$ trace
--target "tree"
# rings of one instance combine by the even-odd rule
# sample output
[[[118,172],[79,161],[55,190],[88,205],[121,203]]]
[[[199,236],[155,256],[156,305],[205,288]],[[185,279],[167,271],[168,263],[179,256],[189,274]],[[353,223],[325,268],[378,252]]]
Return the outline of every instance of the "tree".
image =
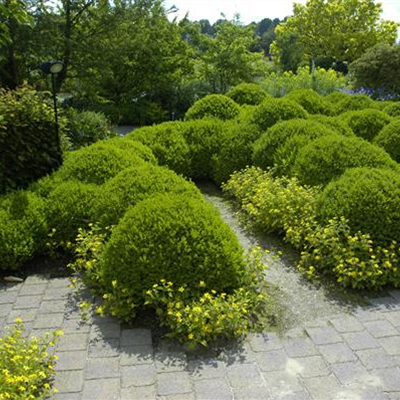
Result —
[[[294,4],[294,11],[293,16],[288,18],[286,22],[280,25],[276,30],[277,38],[274,45],[279,57],[284,50],[278,41],[282,35],[295,35],[299,46],[305,58],[309,60],[316,60],[317,58],[330,59],[334,62],[344,61],[351,62],[358,58],[369,48],[378,43],[394,44],[397,36],[397,26],[395,22],[380,20],[382,8],[380,3],[376,3],[372,0],[308,0],[306,5]]]

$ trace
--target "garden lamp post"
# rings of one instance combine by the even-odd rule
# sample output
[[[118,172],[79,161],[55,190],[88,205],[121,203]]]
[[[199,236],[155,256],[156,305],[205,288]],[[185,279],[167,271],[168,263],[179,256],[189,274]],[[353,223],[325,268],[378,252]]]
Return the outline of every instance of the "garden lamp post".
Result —
[[[51,74],[52,82],[52,92],[54,108],[55,122],[56,143],[58,148],[58,152],[60,156],[60,165],[61,163],[61,147],[59,131],[58,116],[57,104],[56,81],[56,75],[60,73],[63,70],[64,66],[63,62],[59,61],[47,61],[40,65],[40,69],[46,74]]]

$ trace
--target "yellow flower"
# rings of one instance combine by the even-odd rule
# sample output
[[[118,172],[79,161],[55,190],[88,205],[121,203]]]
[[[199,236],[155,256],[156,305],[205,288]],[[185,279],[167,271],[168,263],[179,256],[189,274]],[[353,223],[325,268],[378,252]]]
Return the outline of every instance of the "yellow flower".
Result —
[[[18,317],[14,319],[14,322],[18,324],[22,323],[24,321],[19,317]]]
[[[188,335],[188,339],[190,340],[193,340],[194,336],[193,333],[191,333]]]

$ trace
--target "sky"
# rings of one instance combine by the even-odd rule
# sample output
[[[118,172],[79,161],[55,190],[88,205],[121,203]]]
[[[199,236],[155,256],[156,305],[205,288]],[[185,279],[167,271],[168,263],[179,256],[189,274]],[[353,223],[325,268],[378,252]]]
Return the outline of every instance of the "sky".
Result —
[[[219,19],[222,11],[226,16],[226,18],[231,19],[235,13],[239,13],[243,23],[257,22],[265,18],[282,18],[292,14],[293,4],[293,0],[165,0],[163,4],[168,8],[174,5],[180,10],[176,15],[181,19],[188,11],[190,20],[208,19],[212,23]],[[383,8],[382,18],[391,20],[400,23],[400,0],[379,0]],[[298,0],[295,2],[305,4],[307,0]]]

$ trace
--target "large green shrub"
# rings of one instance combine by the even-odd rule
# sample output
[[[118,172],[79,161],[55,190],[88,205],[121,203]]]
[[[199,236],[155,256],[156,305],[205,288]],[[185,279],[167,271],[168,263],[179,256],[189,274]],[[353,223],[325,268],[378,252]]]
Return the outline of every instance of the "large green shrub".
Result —
[[[221,221],[218,211],[205,201],[182,195],[165,194],[141,202],[128,211],[115,229],[105,249],[102,263],[103,267],[103,279],[107,297],[113,305],[110,309],[111,313],[126,319],[133,318],[135,308],[143,305],[146,291],[151,289],[162,279],[173,282],[176,287],[186,287],[193,298],[199,297],[206,290],[229,293],[237,288],[244,265],[242,250],[234,233]]]
[[[297,103],[293,101],[284,99],[271,99],[265,101],[255,108],[253,113],[252,122],[257,125],[260,130],[266,130],[281,121],[299,118],[305,119],[308,117],[308,113]]]
[[[95,222],[99,222],[102,227],[105,227],[118,224],[119,220],[123,217],[126,211],[141,201],[162,193],[183,193],[200,197],[200,193],[194,185],[167,168],[148,164],[140,166],[126,169],[113,178],[106,182],[101,189],[92,211],[92,217]]]
[[[356,168],[348,170],[338,179],[331,182],[325,189],[319,199],[318,211],[321,219],[327,220],[335,216],[343,216],[348,219],[353,232],[361,231],[370,234],[373,240],[380,244],[388,244],[393,240],[400,241],[400,178],[398,172],[391,171],[386,169],[368,168]]]
[[[391,122],[392,118],[387,115],[383,112],[375,109],[366,109],[364,110],[354,111],[343,114],[341,116],[346,122],[357,136],[358,136],[371,142],[375,136],[382,130],[382,128]]]
[[[385,106],[383,109],[384,112],[390,116],[395,117],[400,117],[400,102],[396,102]]]
[[[400,119],[395,120],[383,128],[375,137],[373,143],[378,146],[382,148],[396,161],[400,164]]]
[[[285,98],[286,99],[292,100],[301,105],[305,110],[311,114],[315,114],[330,115],[333,113],[332,105],[316,92],[311,89],[299,89],[290,92]]]
[[[244,105],[258,105],[269,96],[266,93],[259,85],[252,83],[242,83],[232,88],[226,95],[236,102],[237,104]]]
[[[341,100],[337,103],[335,108],[337,113],[340,114],[349,111],[361,110],[365,109],[376,108],[375,102],[371,98],[366,95],[360,94],[356,94],[354,95],[349,95]]]
[[[292,169],[292,173],[297,176],[303,184],[314,185],[325,185],[335,178],[343,174],[348,168],[359,167],[366,167],[385,168],[400,172],[400,166],[390,158],[386,152],[378,147],[362,139],[355,137],[354,138],[337,135],[328,135],[314,140],[300,149],[298,153]]]
[[[55,130],[54,114],[50,96],[46,93],[40,93],[28,87],[22,87],[14,91],[0,90],[0,194],[13,189],[25,187],[31,182],[36,180],[59,167],[62,161],[60,143]],[[63,125],[62,117],[59,124]]]
[[[331,116],[319,115],[310,115],[310,120],[317,122],[324,125],[330,129],[332,129],[336,131],[336,132],[345,136],[354,136],[354,134],[350,127],[348,125],[345,120],[344,120],[339,116],[335,117]]]
[[[43,246],[46,239],[46,233],[45,204],[44,200],[34,194],[27,191],[16,191],[0,199],[0,269],[10,270],[19,268],[30,258]]]
[[[186,113],[185,118],[188,120],[200,119],[208,117],[221,119],[222,120],[227,120],[235,118],[239,113],[239,105],[234,101],[230,98],[226,96],[218,94],[211,94],[213,95],[208,95],[201,99],[196,102]]]
[[[337,105],[339,103],[343,101],[346,101],[350,96],[350,95],[341,91],[335,90],[327,95],[325,98],[328,101],[333,105]]]

